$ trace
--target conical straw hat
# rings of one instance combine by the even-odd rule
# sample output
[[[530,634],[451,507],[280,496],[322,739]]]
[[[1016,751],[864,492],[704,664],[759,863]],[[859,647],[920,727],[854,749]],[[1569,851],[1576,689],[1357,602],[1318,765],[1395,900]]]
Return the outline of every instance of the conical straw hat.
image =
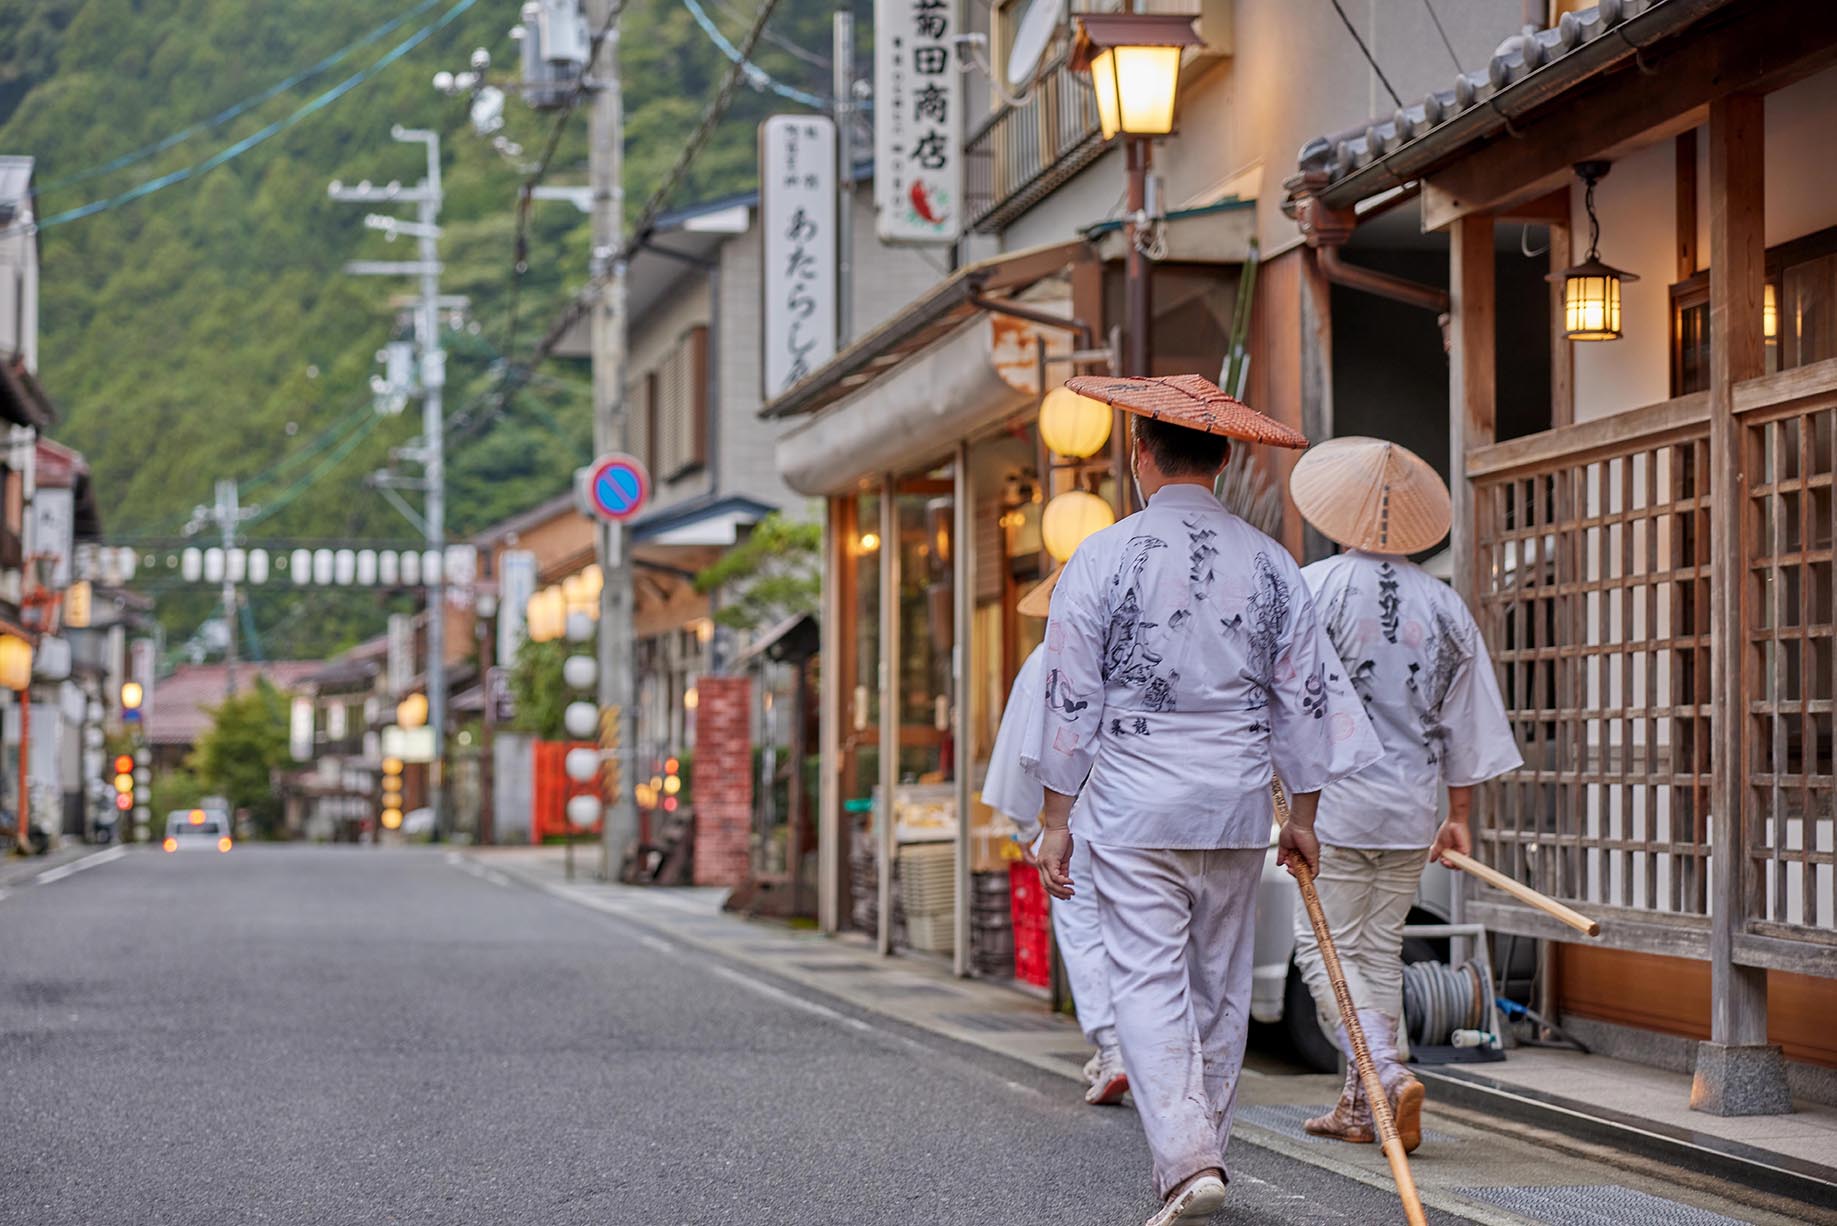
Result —
[[[1017,611],[1020,615],[1031,618],[1044,619],[1049,616],[1051,596],[1063,571],[1062,565],[1053,570],[1046,578],[1035,585],[1024,594],[1017,603]]]
[[[1175,425],[1236,439],[1295,449],[1308,447],[1305,436],[1247,406],[1198,374],[1145,378],[1102,376],[1077,376],[1065,381],[1070,390],[1135,414]]]
[[[1346,547],[1385,554],[1411,555],[1436,545],[1447,535],[1451,522],[1451,501],[1448,489],[1434,469],[1420,457],[1400,445],[1369,437],[1334,438],[1312,448],[1298,460],[1290,478],[1290,494],[1303,517],[1325,536]]]

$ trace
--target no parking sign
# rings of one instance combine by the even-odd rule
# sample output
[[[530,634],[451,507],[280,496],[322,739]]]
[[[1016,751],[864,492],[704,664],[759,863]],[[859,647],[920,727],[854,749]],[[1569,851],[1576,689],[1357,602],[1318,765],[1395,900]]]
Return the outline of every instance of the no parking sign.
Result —
[[[632,455],[611,453],[600,457],[581,472],[579,491],[583,511],[594,517],[609,522],[624,522],[637,515],[650,496],[650,478],[642,463]]]

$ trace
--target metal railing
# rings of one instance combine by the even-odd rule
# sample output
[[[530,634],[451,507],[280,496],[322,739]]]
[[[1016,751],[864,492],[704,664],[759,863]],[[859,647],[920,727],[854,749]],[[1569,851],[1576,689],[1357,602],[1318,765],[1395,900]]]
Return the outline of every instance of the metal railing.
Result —
[[[1062,55],[1040,78],[1023,105],[999,108],[966,142],[966,202],[970,227],[982,233],[999,230],[1100,156],[1103,148],[1094,93],[1086,75],[1071,71]]]

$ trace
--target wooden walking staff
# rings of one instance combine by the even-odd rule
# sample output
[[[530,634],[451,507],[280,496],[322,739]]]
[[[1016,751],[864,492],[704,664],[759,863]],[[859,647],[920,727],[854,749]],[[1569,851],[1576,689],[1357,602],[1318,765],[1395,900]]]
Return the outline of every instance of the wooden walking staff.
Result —
[[[1296,856],[1289,866],[1299,886],[1352,1049],[1355,1066],[1369,1103],[1380,1144],[1393,1176],[1409,1226],[1426,1226],[1426,1218],[1390,1107],[1389,1101],[1366,1042],[1345,975],[1342,969],[1313,880],[1313,872],[1305,861]],[[1271,789],[1279,820],[1286,825],[1290,815],[1286,794],[1279,780],[1272,778]]]
[[[1579,913],[1520,882],[1458,851],[1445,850],[1439,858],[1486,883],[1511,895],[1591,937],[1599,936],[1601,930],[1599,922]]]

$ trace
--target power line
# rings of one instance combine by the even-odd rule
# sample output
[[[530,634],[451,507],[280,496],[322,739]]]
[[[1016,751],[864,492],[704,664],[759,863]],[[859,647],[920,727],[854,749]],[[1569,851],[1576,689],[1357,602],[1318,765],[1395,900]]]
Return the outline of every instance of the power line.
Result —
[[[833,100],[780,82],[747,58],[728,40],[696,0],[681,0],[684,6],[701,29],[731,63],[740,66],[753,86],[817,110],[830,110]]]
[[[247,521],[250,525],[266,521],[277,514],[345,459],[377,426],[383,419],[373,414],[359,430],[353,432],[310,471],[264,503],[259,511]]]
[[[1455,49],[1445,30],[1439,17],[1430,0],[1423,0],[1423,4],[1444,44],[1457,71],[1464,71],[1463,66]]]
[[[688,171],[731,104],[733,94],[746,74],[744,66],[751,58],[767,23],[781,0],[763,0],[739,50],[739,58],[732,62],[719,90],[708,105],[671,171],[646,201],[618,259],[627,259],[648,236],[656,218],[687,176]]]
[[[827,57],[808,50],[792,40],[768,29],[763,36],[766,41],[797,58],[827,73],[831,70],[831,60]],[[716,7],[729,17],[745,20],[745,15],[727,0],[715,0]]]
[[[322,73],[356,52],[388,35],[411,19],[437,6],[442,0],[420,0],[413,7],[308,67],[291,75],[262,91],[241,100],[207,119],[192,124],[159,140],[95,166],[40,184],[38,190],[43,192],[85,181],[113,172],[170,149],[203,132],[219,127]]]
[[[1332,5],[1368,63],[1392,98],[1395,105],[1399,107],[1403,105],[1400,96],[1391,84],[1342,6],[1341,0],[1331,0]]]
[[[269,124],[206,159],[146,181],[119,194],[64,211],[36,223],[40,230],[80,220],[127,204],[181,182],[201,176],[225,164],[320,111],[374,77],[474,6],[479,0],[459,0],[445,14],[392,48],[374,63],[317,96],[287,116]],[[22,223],[0,233],[16,232],[32,223]]]

